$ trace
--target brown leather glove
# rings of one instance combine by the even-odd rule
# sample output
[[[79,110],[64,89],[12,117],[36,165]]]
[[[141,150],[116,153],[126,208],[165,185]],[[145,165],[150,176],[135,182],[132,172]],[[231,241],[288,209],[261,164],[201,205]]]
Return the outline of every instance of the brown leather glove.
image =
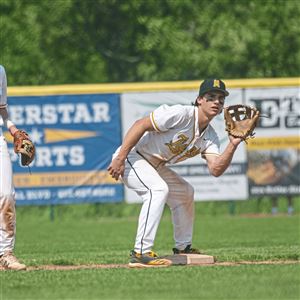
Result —
[[[234,105],[224,108],[225,127],[229,134],[237,138],[241,138],[245,141],[250,138],[254,136],[254,130],[257,124],[257,121],[260,115],[260,113],[256,108],[244,105]]]
[[[27,166],[34,160],[35,154],[35,147],[28,135],[24,130],[19,130],[15,132],[14,137],[14,152],[21,155],[21,165],[23,166]]]

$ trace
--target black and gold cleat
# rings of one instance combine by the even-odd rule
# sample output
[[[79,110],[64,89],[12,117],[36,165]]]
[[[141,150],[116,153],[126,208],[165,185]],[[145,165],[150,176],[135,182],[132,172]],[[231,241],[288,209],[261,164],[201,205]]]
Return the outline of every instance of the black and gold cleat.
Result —
[[[176,254],[203,254],[199,249],[193,248],[192,249],[191,245],[188,245],[184,248],[186,249],[180,250],[176,248],[173,248],[173,253]]]
[[[172,264],[171,260],[166,259],[162,258],[159,258],[157,254],[152,251],[142,254],[138,253],[133,250],[132,250],[130,254],[130,258],[129,267],[134,268],[140,268],[159,267],[167,267],[171,265]]]

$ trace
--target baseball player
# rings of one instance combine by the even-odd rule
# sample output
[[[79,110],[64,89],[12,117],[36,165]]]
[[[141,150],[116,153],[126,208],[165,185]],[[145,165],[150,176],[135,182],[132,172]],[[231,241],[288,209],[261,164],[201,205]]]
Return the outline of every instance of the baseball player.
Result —
[[[12,136],[18,131],[15,125],[8,119],[7,102],[7,81],[4,67],[0,64],[0,116],[3,118],[0,118],[0,267],[12,270],[25,270],[26,266],[18,261],[13,252],[15,242],[16,226],[15,196],[13,184],[12,167],[7,145],[6,141],[3,135],[4,126],[6,126]]]
[[[223,81],[216,79],[206,79],[200,86],[199,94],[194,105],[187,106],[181,105],[162,105],[156,109],[147,117],[137,120],[128,131],[121,146],[117,150],[108,169],[111,176],[118,181],[119,176],[129,189],[133,190],[142,198],[143,202],[139,218],[136,238],[134,248],[131,252],[129,267],[145,267],[166,266],[170,265],[170,261],[159,257],[152,250],[155,237],[165,204],[169,206],[171,210],[174,234],[175,246],[172,251],[176,254],[185,253],[200,253],[198,249],[192,248],[193,223],[194,219],[194,191],[192,186],[168,166],[200,154],[206,161],[211,175],[218,177],[227,169],[238,146],[242,139],[229,136],[229,142],[223,153],[219,152],[220,145],[218,136],[209,122],[222,111],[225,99],[229,94]]]

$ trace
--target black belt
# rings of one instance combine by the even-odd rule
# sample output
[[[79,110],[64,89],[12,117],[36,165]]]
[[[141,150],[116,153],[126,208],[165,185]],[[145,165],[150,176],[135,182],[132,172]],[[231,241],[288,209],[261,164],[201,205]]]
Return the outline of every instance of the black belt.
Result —
[[[159,162],[157,166],[153,165],[146,157],[145,159],[145,156],[141,154],[137,149],[136,152],[136,153],[142,157],[144,159],[155,169],[156,169],[162,164],[160,163],[164,163],[164,161]]]

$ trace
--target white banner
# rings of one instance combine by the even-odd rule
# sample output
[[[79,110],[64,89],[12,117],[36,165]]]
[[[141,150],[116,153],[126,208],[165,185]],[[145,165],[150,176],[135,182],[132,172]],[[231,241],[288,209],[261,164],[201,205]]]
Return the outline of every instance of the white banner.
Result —
[[[258,108],[264,117],[260,118],[259,125],[256,130],[258,137],[287,136],[299,136],[300,122],[300,91],[299,87],[282,88],[271,88],[249,89],[245,89],[245,96],[246,104],[254,106]]]
[[[173,169],[189,182],[192,184],[195,190],[195,201],[216,200],[244,200],[248,198],[248,183],[246,175],[246,151],[244,143],[239,146],[234,156],[231,166],[221,177],[217,178],[210,175],[205,161],[201,156],[197,156],[172,166]],[[156,108],[163,104],[173,105],[178,104],[189,105],[195,101],[198,91],[189,91],[181,92],[176,91],[172,92],[162,92],[142,93],[144,92],[122,94],[121,103],[123,137],[136,120],[148,115]],[[212,124],[220,138],[222,152],[228,143],[228,138],[225,130],[223,114],[221,114],[214,119]],[[234,104],[242,103],[242,89],[230,89],[230,95],[226,99],[226,106]],[[139,197],[133,192],[125,188],[125,197],[127,202],[140,202]]]
[[[256,132],[256,138],[250,141],[248,147],[248,174],[250,194],[259,196],[268,195],[300,195],[300,95],[300,91],[299,87],[289,87],[286,88],[246,89],[246,103],[256,106],[264,117],[260,118]]]

